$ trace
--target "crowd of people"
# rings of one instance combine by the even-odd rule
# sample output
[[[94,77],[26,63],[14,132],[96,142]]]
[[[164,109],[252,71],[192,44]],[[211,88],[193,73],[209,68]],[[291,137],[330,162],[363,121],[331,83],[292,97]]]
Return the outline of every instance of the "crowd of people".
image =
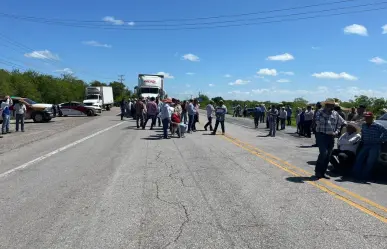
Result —
[[[137,129],[145,129],[150,119],[150,127],[151,131],[155,127],[157,122],[159,127],[163,126],[163,139],[169,139],[172,135],[176,134],[180,137],[184,137],[186,132],[187,133],[197,132],[196,125],[199,121],[199,109],[200,105],[197,99],[191,99],[187,101],[182,101],[172,98],[161,99],[152,97],[150,98],[141,98],[125,101],[127,100],[122,100],[120,104],[121,112],[121,121],[125,117],[132,117],[136,122]],[[206,112],[208,120],[204,127],[207,132],[208,126],[212,132],[214,136],[220,123],[223,135],[225,131],[224,120],[227,109],[222,100],[218,102],[219,105],[215,108],[212,100],[206,108]],[[214,130],[212,124],[212,120],[215,115],[216,118]]]

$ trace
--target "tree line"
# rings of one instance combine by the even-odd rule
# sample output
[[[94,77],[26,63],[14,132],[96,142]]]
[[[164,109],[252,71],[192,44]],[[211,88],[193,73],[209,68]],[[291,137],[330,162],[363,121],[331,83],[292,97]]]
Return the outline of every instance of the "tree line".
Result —
[[[17,70],[11,71],[0,69],[0,96],[4,96],[6,95],[24,97],[29,98],[37,102],[42,103],[58,104],[69,101],[78,101],[82,102],[85,96],[85,90],[87,86],[111,86],[113,90],[113,94],[115,102],[120,102],[123,98],[127,99],[133,97],[133,93],[127,89],[124,83],[114,81],[109,83],[104,83],[97,81],[95,81],[88,83],[71,75],[63,75],[60,77],[38,73],[34,71],[21,72]]]

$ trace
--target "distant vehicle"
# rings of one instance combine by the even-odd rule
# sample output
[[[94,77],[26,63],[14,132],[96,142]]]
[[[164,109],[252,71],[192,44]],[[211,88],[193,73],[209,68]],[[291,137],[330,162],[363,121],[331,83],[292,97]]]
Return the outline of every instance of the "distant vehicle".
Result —
[[[27,109],[27,111],[25,115],[25,120],[31,119],[35,122],[39,123],[44,122],[48,122],[54,117],[52,109],[52,104],[48,104],[38,103],[28,98],[24,98],[12,96],[11,98],[13,102],[13,104],[9,110],[13,111],[13,106],[17,103],[21,102],[25,104]],[[0,124],[3,121],[1,115],[0,116]],[[5,99],[3,98],[2,97],[0,102],[1,102]]]
[[[97,87],[86,87],[85,94],[86,96],[84,101],[82,102],[87,106],[93,106],[110,111],[110,110],[114,103],[113,92],[113,91],[112,87],[106,86],[99,86]]]
[[[65,103],[59,104],[59,107],[61,111],[63,116],[85,116],[83,115],[90,116],[94,116],[102,113],[102,109],[98,107],[94,106],[87,106],[82,103],[73,101]]]
[[[135,90],[139,98],[140,97],[147,98],[154,97],[158,97],[162,100],[166,94],[164,90],[164,77],[163,75],[143,74],[139,74],[138,77],[138,84]]]

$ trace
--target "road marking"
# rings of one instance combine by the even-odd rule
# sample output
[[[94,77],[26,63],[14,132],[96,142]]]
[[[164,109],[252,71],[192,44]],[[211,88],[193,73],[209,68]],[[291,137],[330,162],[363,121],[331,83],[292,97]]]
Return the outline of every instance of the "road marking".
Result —
[[[221,137],[232,143],[258,157],[287,172],[295,176],[300,177],[304,177],[306,176],[293,171],[292,170],[281,165],[271,159],[277,160],[283,163],[284,161],[280,159],[277,159],[273,156],[269,156],[270,154],[262,151],[254,147],[255,151],[247,147],[243,142],[239,143],[236,141],[238,140],[227,135]],[[343,196],[331,190],[326,187],[314,182],[308,181],[304,181],[307,183],[318,188],[323,191],[333,196],[338,199],[343,201],[351,206],[356,208],[363,212],[372,216],[385,223],[387,223],[387,219],[386,217],[371,210],[355,202],[350,199]],[[385,211],[385,208],[380,205],[373,202],[367,199],[338,186],[332,183],[331,184],[336,186],[346,191],[342,192],[348,193],[352,193],[351,196],[355,198],[363,201],[372,206]],[[297,167],[292,165],[293,169],[297,169]],[[310,175],[310,173],[301,169],[303,171]],[[265,156],[271,157],[272,159],[266,158]],[[325,180],[324,182],[329,182]]]
[[[55,150],[42,156],[32,160],[15,168],[12,169],[0,174],[0,178],[4,178],[10,175],[11,174],[24,169],[34,164],[52,156],[59,153],[60,152],[68,149],[85,141],[105,132],[114,128],[126,122],[121,122],[119,123],[99,131],[88,136],[78,140],[74,142]]]
[[[328,180],[324,179],[320,179],[322,182],[329,186],[337,189],[359,200],[364,202],[373,207],[383,211],[387,213],[387,208],[355,193],[348,190],[335,184]],[[303,173],[303,174],[312,175],[312,173],[305,170],[294,165],[290,164],[290,163],[262,150],[255,147],[254,146],[247,143],[243,142],[236,138],[226,135],[227,137],[231,139],[239,142],[261,153],[286,165],[290,167],[294,170],[296,170]]]

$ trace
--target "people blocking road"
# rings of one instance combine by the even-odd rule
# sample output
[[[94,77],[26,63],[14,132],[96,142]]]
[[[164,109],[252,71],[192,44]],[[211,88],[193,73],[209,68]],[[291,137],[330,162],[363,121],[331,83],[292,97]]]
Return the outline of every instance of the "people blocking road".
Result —
[[[221,126],[223,136],[225,133],[225,128],[224,123],[225,119],[225,115],[227,112],[227,107],[225,106],[223,100],[219,101],[219,105],[215,110],[216,117],[216,121],[214,129],[212,133],[210,134],[215,135],[217,130],[220,122]]]
[[[27,109],[24,103],[19,102],[15,104],[14,107],[16,122],[16,132],[20,131],[19,130],[19,126],[20,124],[21,131],[24,132],[24,124],[25,114],[27,110]]]
[[[208,121],[204,127],[205,131],[207,131],[207,127],[209,126],[210,127],[210,131],[214,131],[213,130],[212,122],[213,114],[215,110],[214,105],[213,107],[214,102],[211,100],[209,104],[207,105],[206,109]]]

